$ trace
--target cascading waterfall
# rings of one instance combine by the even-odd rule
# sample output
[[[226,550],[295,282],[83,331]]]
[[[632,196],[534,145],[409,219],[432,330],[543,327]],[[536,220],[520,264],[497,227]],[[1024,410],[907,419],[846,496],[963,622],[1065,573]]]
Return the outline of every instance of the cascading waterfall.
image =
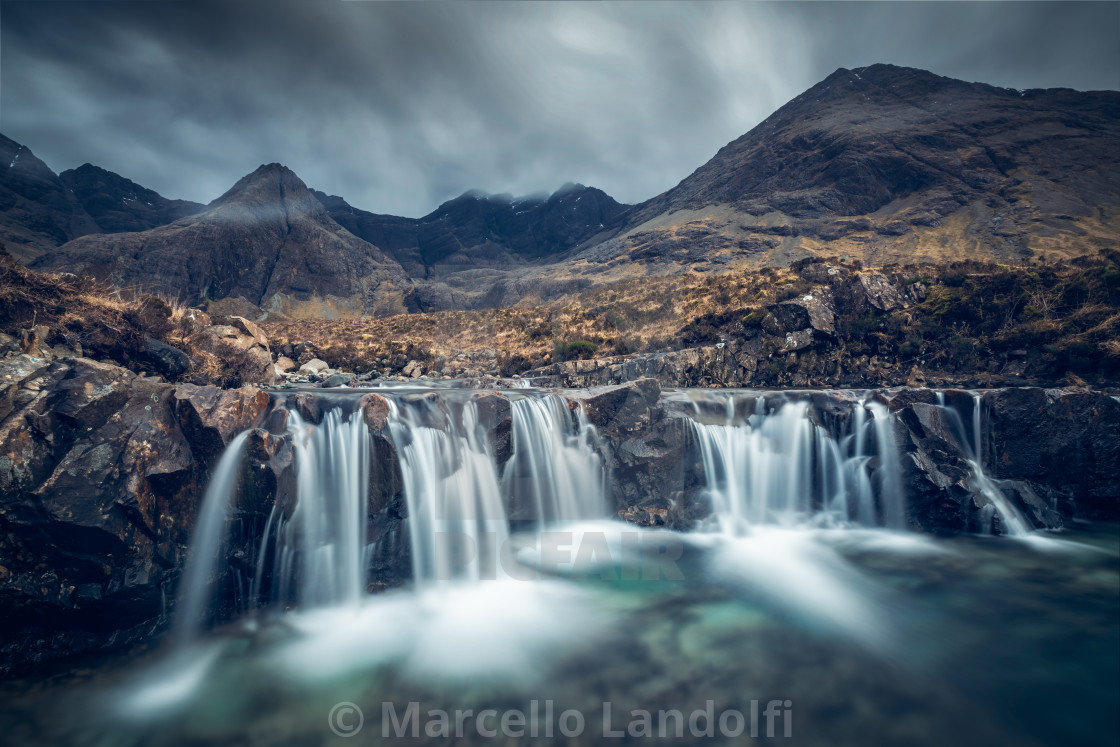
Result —
[[[566,399],[557,395],[523,397],[512,401],[512,429],[513,455],[505,467],[503,478],[504,493],[511,501],[526,500],[535,508],[535,519],[543,523],[566,522],[604,517],[606,510],[606,478],[602,460],[597,449],[597,434],[581,407],[571,410]]]
[[[389,396],[389,434],[400,460],[414,580],[421,587],[441,581],[474,581],[505,576],[500,553],[508,548],[510,525],[506,507],[510,502],[534,507],[531,517],[539,525],[604,517],[606,478],[595,431],[581,410],[558,395],[520,395],[511,402],[512,453],[503,476],[500,472],[473,399],[404,395]],[[335,405],[318,424],[306,422],[296,409],[288,409],[287,433],[295,453],[296,492],[294,506],[273,505],[260,538],[250,588],[242,594],[248,608],[296,605],[303,609],[358,604],[366,592],[370,549],[366,535],[372,438],[360,412]],[[207,493],[183,584],[180,619],[185,639],[195,635],[206,608],[220,551],[229,530],[226,519],[236,484],[248,431],[235,438],[221,458]]]
[[[249,431],[245,431],[233,438],[226,448],[214,470],[202,502],[201,511],[180,585],[175,638],[181,643],[189,642],[199,633],[202,623],[202,616],[208,605],[212,584],[226,535],[226,524],[233,497],[237,488],[242,456]]]
[[[946,415],[958,438],[964,457],[972,472],[974,488],[988,500],[990,504],[999,515],[1006,534],[1014,536],[1027,535],[1032,530],[1029,523],[985,472],[982,457],[982,399],[980,394],[972,393],[973,405],[971,415],[971,439],[966,431],[962,416],[956,409],[946,404],[944,392],[937,392],[938,406]],[[991,522],[989,516],[987,531],[991,533]]]
[[[288,428],[296,453],[297,475],[297,504],[290,518],[276,522],[274,574],[277,584],[277,599],[283,602],[294,601],[303,607],[356,604],[364,593],[366,585],[366,525],[371,449],[371,437],[359,411],[344,417],[340,408],[326,411],[320,424],[308,424],[295,411],[290,411]],[[257,579],[262,576],[268,532],[267,527],[258,561]],[[253,595],[259,597],[259,584]]]
[[[390,400],[390,432],[399,456],[409,514],[408,520],[414,580],[420,586],[443,581],[494,578],[502,571],[497,554],[508,538],[509,528],[495,461],[478,419],[477,407],[473,401],[463,402],[456,418],[425,397],[399,402]]]
[[[903,529],[905,521],[904,496],[897,461],[897,449],[886,408],[880,403],[860,401],[853,406],[851,432],[839,440],[808,418],[809,401],[787,401],[773,411],[768,411],[765,398],[758,397],[754,411],[745,422],[736,422],[734,396],[727,396],[725,422],[713,424],[690,420],[700,452],[715,516],[724,534],[742,534],[752,525],[773,524],[794,525],[810,521],[829,524],[855,522],[862,525]]]

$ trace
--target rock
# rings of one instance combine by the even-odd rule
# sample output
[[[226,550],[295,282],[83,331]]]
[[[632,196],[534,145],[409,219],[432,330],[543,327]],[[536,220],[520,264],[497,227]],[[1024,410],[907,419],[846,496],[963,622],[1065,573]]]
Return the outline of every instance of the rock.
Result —
[[[166,384],[114,365],[78,358],[44,365],[21,359],[0,361],[0,382],[19,383],[15,399],[0,399],[15,406],[0,419],[0,521],[5,527],[0,549],[0,619],[4,619],[5,644],[0,650],[0,673],[20,664],[133,644],[158,632],[166,622],[164,599],[174,599],[176,576],[212,466],[230,437],[259,421],[269,406],[268,394],[255,390],[220,391],[214,388]],[[251,505],[238,509],[259,522]],[[233,552],[246,552],[234,542]]]
[[[799,272],[800,276],[804,279],[812,283],[821,284],[834,284],[839,283],[846,279],[850,273],[846,268],[833,266],[820,262],[813,262],[803,267]]]
[[[858,281],[866,296],[868,303],[875,308],[883,312],[904,308],[908,305],[897,287],[884,275],[877,273],[866,273],[858,276]]]
[[[228,356],[231,348],[236,351],[245,352],[257,345],[254,338],[241,332],[238,328],[228,325],[212,325],[203,329],[191,336],[190,340],[198,347],[221,358]]]
[[[391,410],[389,403],[382,395],[370,393],[363,395],[359,401],[365,423],[374,433],[384,433],[387,429],[388,418]]]
[[[320,385],[323,388],[335,388],[349,385],[353,378],[351,374],[343,373],[337,373],[339,374],[334,374],[325,379]]]
[[[285,356],[280,356],[275,363],[282,373],[286,373],[296,369],[296,364],[292,359]]]
[[[241,316],[232,316],[230,318],[233,326],[240,330],[252,338],[259,345],[267,350],[269,349],[269,341],[267,337],[259,326],[253,322]]]
[[[784,344],[781,352],[789,352],[801,350],[812,346],[814,342],[814,334],[812,329],[805,329],[786,333],[784,340]]]
[[[582,404],[585,409],[589,422],[605,432],[615,433],[626,432],[649,420],[649,410],[657,405],[660,395],[660,387],[655,379],[643,378],[621,385],[595,388],[582,395],[575,394],[569,395],[570,399]]]
[[[19,334],[20,335],[19,344],[24,353],[50,359],[52,356],[52,351],[47,343],[47,339],[49,335],[49,328],[42,325],[38,325],[29,329],[21,330]]]
[[[831,294],[823,289],[816,289],[815,291],[795,299],[768,306],[768,313],[762,320],[762,328],[772,334],[781,336],[794,331],[810,329],[829,335],[835,334],[835,312],[832,305]]]
[[[314,358],[300,366],[298,370],[299,374],[312,375],[321,373],[327,370],[329,367],[327,363],[318,358]]]
[[[191,308],[185,311],[183,316],[191,325],[191,331],[196,331],[211,325],[212,321],[210,315],[199,309]]]
[[[222,390],[215,387],[198,387],[191,385],[182,385],[174,389],[175,410],[179,424],[189,441],[208,451],[220,451],[239,433],[262,422],[270,406],[270,398],[267,392],[249,386],[233,390]]]
[[[259,383],[268,384],[275,384],[279,379],[270,354],[263,348],[254,346],[247,351],[242,362],[237,368],[237,373],[241,384]]]
[[[186,353],[168,344],[150,337],[147,337],[139,357],[142,362],[150,367],[155,371],[171,378],[175,378],[190,370],[190,360]]]

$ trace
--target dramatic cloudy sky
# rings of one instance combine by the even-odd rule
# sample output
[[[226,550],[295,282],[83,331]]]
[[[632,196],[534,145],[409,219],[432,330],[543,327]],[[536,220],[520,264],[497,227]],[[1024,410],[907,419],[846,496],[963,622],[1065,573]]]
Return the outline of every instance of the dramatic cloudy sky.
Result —
[[[208,202],[262,162],[283,161],[313,187],[345,196],[353,205],[378,212],[417,216],[469,188],[520,194],[553,190],[568,180],[599,186],[622,201],[637,202],[667,189],[789,99],[838,68],[885,62],[926,68],[940,74],[1015,88],[1064,86],[1082,89],[1120,88],[1120,3],[1020,2],[768,2],[373,2],[333,0],[81,0],[0,0],[0,132],[28,146],[57,172],[90,161],[170,196]]]

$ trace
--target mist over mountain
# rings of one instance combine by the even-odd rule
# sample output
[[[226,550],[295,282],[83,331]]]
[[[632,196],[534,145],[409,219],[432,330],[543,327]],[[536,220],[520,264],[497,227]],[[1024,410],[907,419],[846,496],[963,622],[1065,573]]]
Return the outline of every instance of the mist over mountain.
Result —
[[[535,261],[548,261],[588,240],[616,229],[626,208],[601,190],[578,184],[566,184],[551,195],[539,195],[515,198],[508,194],[492,195],[473,190],[443,204],[421,219],[411,219],[373,214],[350,206],[340,197],[315,192],[333,219],[356,235],[380,247],[400,262],[412,277],[428,279],[458,269],[481,266],[508,267]]]

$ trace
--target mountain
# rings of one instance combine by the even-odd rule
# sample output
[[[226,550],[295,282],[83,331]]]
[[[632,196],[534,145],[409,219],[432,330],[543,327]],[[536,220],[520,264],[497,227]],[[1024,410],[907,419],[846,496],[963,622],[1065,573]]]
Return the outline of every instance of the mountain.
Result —
[[[115,173],[87,164],[57,175],[25,146],[0,134],[0,237],[12,254],[25,263],[77,237],[90,234],[147,230],[203,210],[205,206],[184,200],[170,200]]]
[[[227,308],[252,308],[299,316],[331,317],[341,315],[382,314],[404,311],[403,298],[411,286],[401,267],[374,246],[350,234],[329,217],[326,210],[294,172],[276,163],[259,167],[199,213],[142,232],[83,236],[41,257],[31,265],[37,269],[67,270],[92,275],[120,286],[167,293],[190,303],[222,299]]]
[[[0,239],[12,255],[25,262],[48,250],[79,236],[98,231],[98,227],[79,202],[54,172],[26,147],[0,134]]]
[[[873,264],[922,260],[945,261],[968,258],[1021,261],[1031,257],[1081,254],[1116,244],[1120,217],[1120,93],[1061,89],[1017,91],[951,79],[920,70],[880,64],[853,70],[841,69],[776,111],[770,118],[725,147],[676,187],[636,207],[614,239],[588,249],[581,257],[594,264],[625,258],[651,263],[744,262],[756,265],[783,264],[810,254],[846,254]]]
[[[1012,263],[1089,254],[1117,245],[1120,229],[1120,93],[1005,89],[947,78],[925,71],[882,64],[834,72],[729,145],[675,187],[637,206],[622,205],[598,189],[570,183],[553,194],[518,198],[468,191],[418,220],[357,210],[341,197],[309,191],[294,173],[276,164],[261,168],[207,207],[165,199],[121,177],[87,165],[57,178],[24,148],[5,139],[0,144],[13,161],[0,183],[0,235],[25,262],[58,242],[74,240],[36,261],[36,266],[89,272],[121,284],[158,288],[192,301],[226,299],[266,312],[328,316],[540,304],[572,292],[624,278],[788,264],[809,256],[839,256],[873,265],[970,260]],[[138,233],[77,235],[145,227]]]
[[[63,171],[58,178],[72,193],[102,233],[142,231],[170,223],[180,218],[200,212],[206,207],[202,204],[181,200],[170,200],[119,175],[87,163],[76,169]]]
[[[445,203],[424,218],[410,219],[369,213],[352,207],[340,197],[314,193],[334,220],[354,234],[378,246],[399,261],[412,277],[430,279],[458,271],[481,268],[508,268],[532,262],[551,261],[596,236],[604,236],[617,226],[626,208],[601,190],[569,182],[551,195],[514,198],[508,194],[492,195],[473,190]]]

